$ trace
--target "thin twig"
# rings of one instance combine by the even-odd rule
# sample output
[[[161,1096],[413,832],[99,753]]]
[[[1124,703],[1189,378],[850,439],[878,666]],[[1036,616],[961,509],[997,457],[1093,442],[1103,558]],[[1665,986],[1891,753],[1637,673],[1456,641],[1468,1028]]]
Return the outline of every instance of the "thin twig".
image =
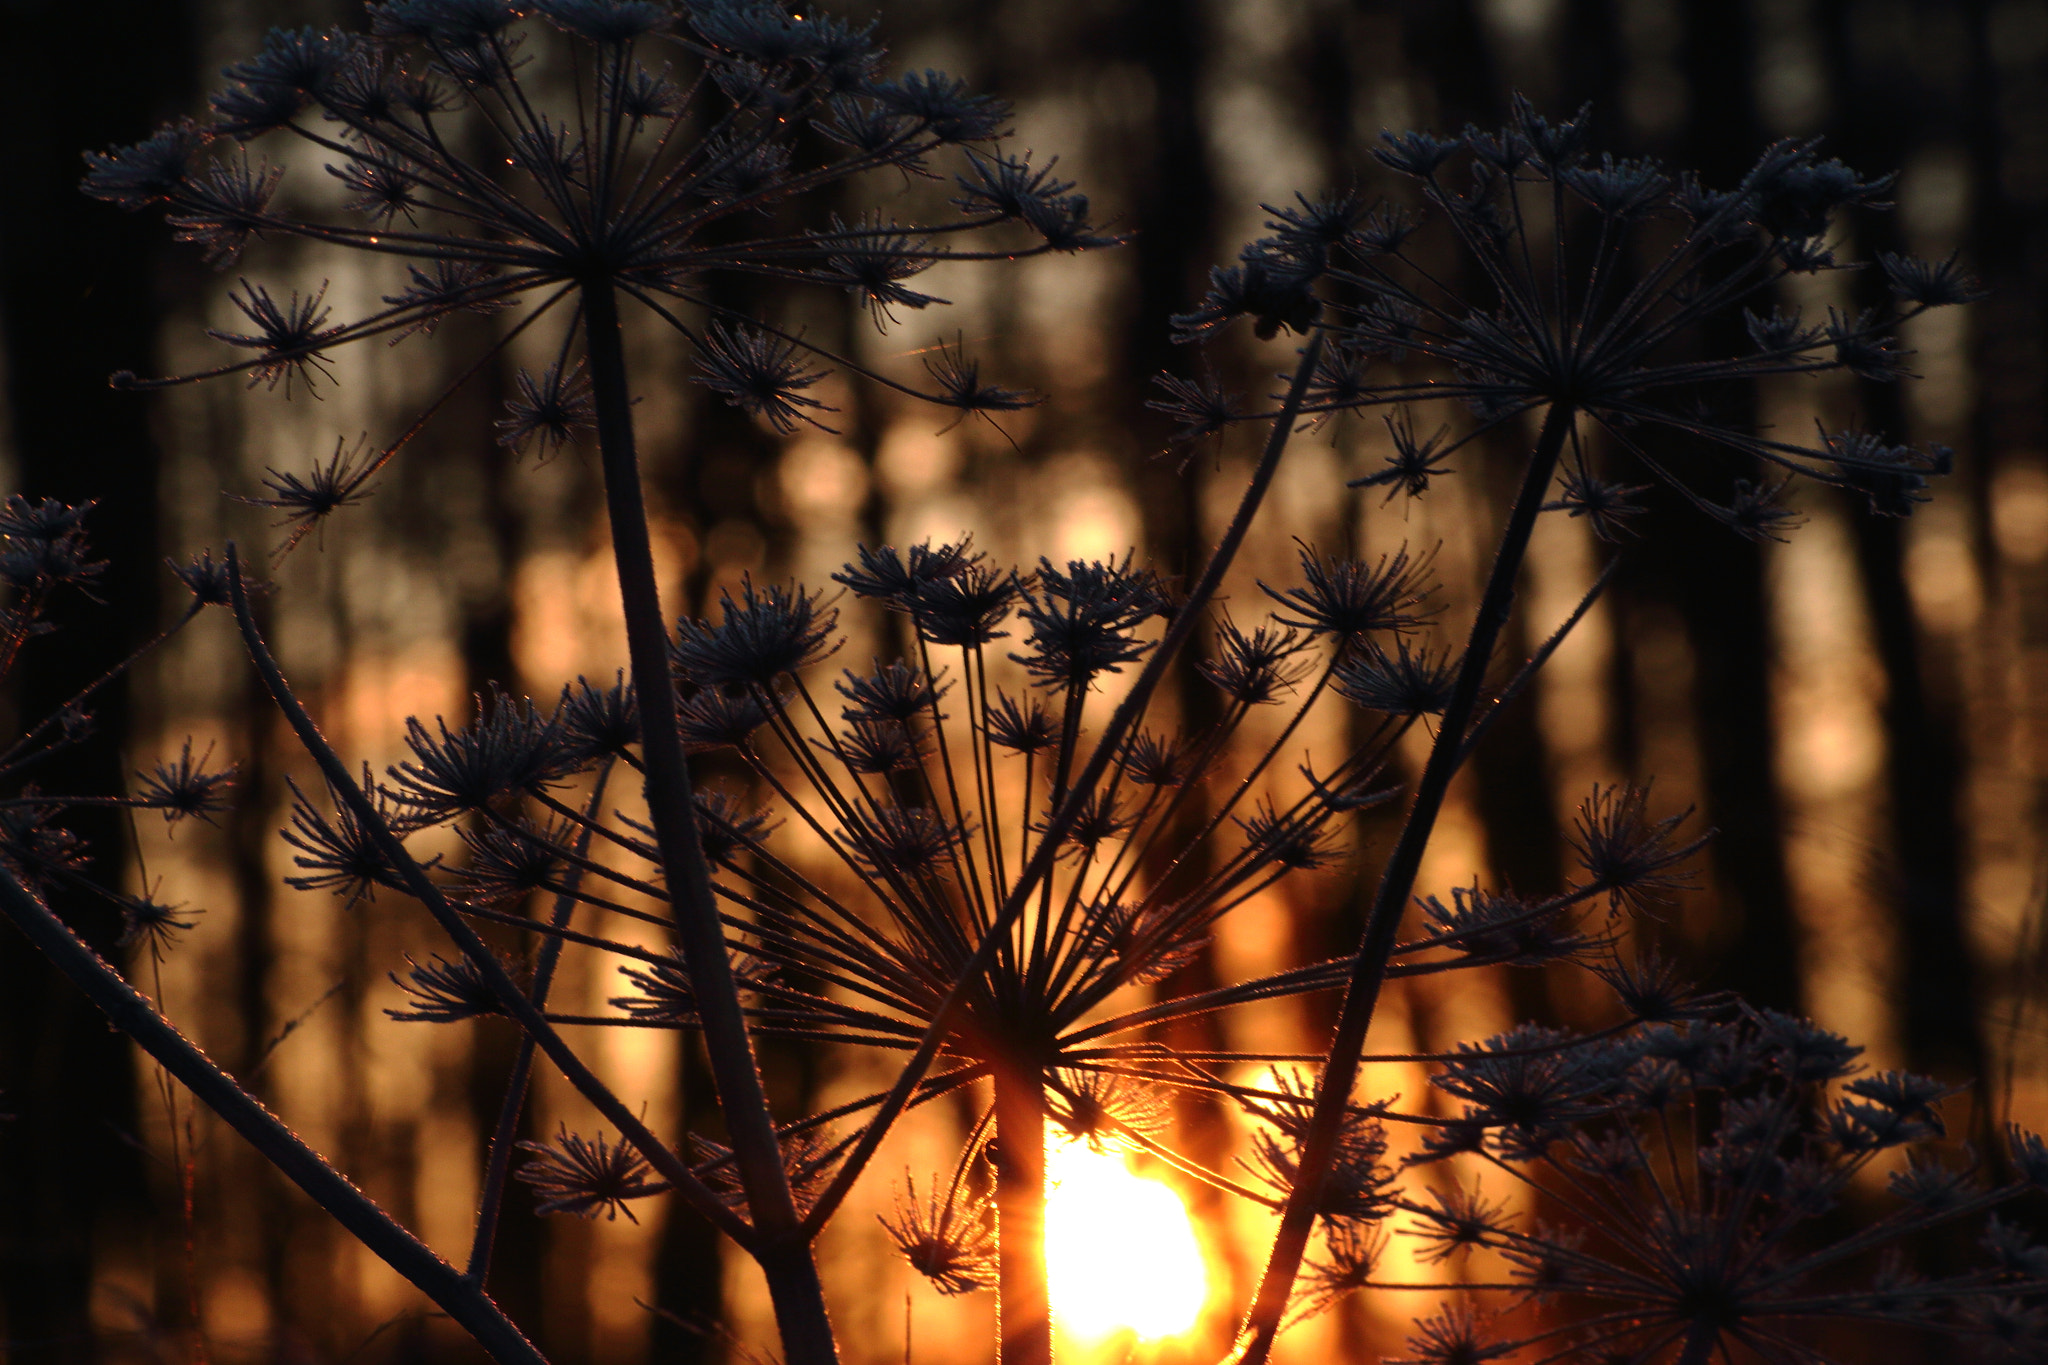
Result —
[[[404,890],[424,905],[506,1011],[531,1036],[577,1090],[633,1145],[657,1172],[677,1186],[692,1205],[742,1246],[751,1250],[754,1232],[665,1145],[576,1055],[405,848],[318,729],[282,675],[251,615],[236,548],[230,543],[227,553],[232,604],[245,644],[268,691],[335,794],[367,834],[384,862],[398,873]]]
[[[486,1282],[510,1170],[511,1154],[530,1079],[535,1046],[532,1036],[522,1034],[492,1137],[466,1275],[481,1284]],[[564,940],[559,936],[547,936],[543,941],[535,969],[531,998],[536,1008],[544,1010],[552,979]],[[549,922],[552,928],[565,929],[577,904],[581,870],[571,867],[555,900]],[[587,808],[587,820],[594,822],[601,809],[611,768],[609,761],[599,770]],[[575,849],[578,858],[587,856],[594,826],[586,823],[578,833]]]
[[[1323,1186],[1329,1174],[1369,1028],[1425,848],[1447,792],[1466,750],[1461,740],[1470,727],[1487,667],[1512,608],[1515,586],[1534,525],[1575,415],[1569,404],[1552,403],[1506,525],[1473,625],[1459,672],[1409,814],[1373,898],[1301,1152],[1294,1185],[1235,1358],[1239,1365],[1262,1365],[1268,1359],[1306,1249]]]

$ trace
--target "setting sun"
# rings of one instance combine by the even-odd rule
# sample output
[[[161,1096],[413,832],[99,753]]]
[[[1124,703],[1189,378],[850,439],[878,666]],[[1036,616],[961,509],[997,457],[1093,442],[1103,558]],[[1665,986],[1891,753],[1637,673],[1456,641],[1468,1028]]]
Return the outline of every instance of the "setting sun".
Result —
[[[1053,1139],[1047,1153],[1049,1194],[1046,1212],[1046,1241],[1052,1309],[1059,1330],[1078,1341],[1094,1341],[1127,1329],[1141,1338],[1159,1338],[1185,1331],[1195,1323],[1206,1297],[1206,1271],[1189,1216],[1179,1196],[1165,1184],[1133,1174],[1120,1153],[1095,1151],[1085,1143]]]

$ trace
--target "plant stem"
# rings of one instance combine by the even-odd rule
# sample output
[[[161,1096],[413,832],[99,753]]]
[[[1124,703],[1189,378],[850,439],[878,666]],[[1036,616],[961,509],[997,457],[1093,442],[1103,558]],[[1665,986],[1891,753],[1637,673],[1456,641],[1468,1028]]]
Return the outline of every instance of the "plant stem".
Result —
[[[1302,1146],[1296,1182],[1289,1195],[1261,1285],[1240,1337],[1237,1365],[1263,1365],[1271,1350],[1305,1251],[1357,1075],[1363,1048],[1402,919],[1433,826],[1465,751],[1465,740],[1499,636],[1511,612],[1516,583],[1533,528],[1575,417],[1570,404],[1552,403],[1502,535],[1456,679],[1409,814],[1375,892],[1325,1065],[1313,1115]]]
[[[757,1237],[755,1254],[766,1275],[789,1365],[833,1365],[837,1352],[807,1236],[795,1206],[734,979],[697,825],[688,767],[678,732],[666,620],[659,600],[631,417],[630,398],[615,296],[608,278],[583,284],[584,315],[606,497],[640,723],[645,793],[675,915],[676,931],[701,1019],[710,1069]]]
[[[531,1075],[536,1043],[530,1035],[522,1034],[492,1137],[466,1275],[480,1283],[486,1283],[509,1174],[512,1150]],[[564,938],[558,934],[544,936],[535,969],[530,997],[536,1009],[544,1010]],[[612,767],[609,758],[599,771],[585,813],[587,822],[576,837],[575,853],[579,859],[587,856]],[[566,885],[554,903],[549,924],[556,929],[566,929],[575,908],[583,869],[571,865],[566,874]]]
[[[997,1135],[996,1194],[998,1229],[999,1359],[1002,1365],[1051,1365],[1051,1330],[1045,1236],[1046,1176],[1045,1141],[1045,1098],[1042,1074],[1035,1063],[1014,1063],[995,1070],[995,1118]]]
[[[338,803],[346,807],[405,892],[420,902],[452,941],[510,1017],[531,1037],[567,1080],[664,1177],[697,1209],[737,1242],[751,1250],[756,1242],[755,1231],[673,1152],[590,1069],[558,1033],[405,848],[371,800],[357,784],[289,686],[254,621],[233,542],[227,546],[231,604],[247,649],[267,690],[309,755],[314,759]]]
[[[445,1311],[500,1365],[547,1365],[545,1358],[474,1280],[462,1275],[388,1215],[176,1029],[108,963],[81,940],[4,865],[0,863],[0,908],[42,953],[100,1008],[118,1031],[131,1038],[361,1242]]]

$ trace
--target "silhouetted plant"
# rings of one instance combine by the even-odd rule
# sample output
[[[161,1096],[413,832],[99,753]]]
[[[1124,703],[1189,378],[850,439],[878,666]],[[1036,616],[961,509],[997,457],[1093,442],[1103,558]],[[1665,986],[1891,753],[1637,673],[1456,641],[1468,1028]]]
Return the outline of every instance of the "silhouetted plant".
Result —
[[[451,312],[498,313],[531,296],[526,314],[499,334],[501,347],[566,300],[571,312],[554,363],[520,377],[500,438],[545,449],[596,429],[640,707],[641,755],[655,840],[679,904],[678,923],[750,1217],[792,1358],[830,1360],[834,1353],[805,1233],[782,1166],[723,947],[666,670],[667,645],[648,541],[619,321],[620,295],[667,323],[697,353],[702,381],[735,405],[784,429],[819,412],[812,344],[764,319],[733,316],[706,296],[704,280],[724,271],[812,281],[850,292],[882,323],[942,301],[907,283],[940,260],[1005,258],[1103,245],[1073,187],[996,150],[1004,107],[935,71],[884,80],[870,30],[758,0],[705,0],[683,11],[639,0],[396,0],[370,6],[371,34],[276,30],[259,56],[231,67],[208,124],[185,121],[131,147],[89,158],[86,191],[127,208],[162,206],[175,229],[225,266],[257,238],[294,238],[408,261],[409,282],[367,319],[334,323],[322,288],[283,294],[245,280],[232,298],[247,327],[210,334],[249,356],[214,369],[289,392],[329,380],[328,353],[351,340],[430,333]],[[935,151],[968,143],[951,222],[906,225],[878,211],[818,228],[780,218],[787,203],[875,169],[925,176]],[[314,855],[317,875],[418,885],[386,822],[336,762],[325,773],[346,813],[296,819],[309,843],[343,842],[342,868]],[[406,437],[377,453],[337,453],[306,476],[274,472],[265,498],[292,526],[286,549],[332,512],[360,498]],[[282,136],[317,147],[348,191],[353,221],[309,214],[281,192],[282,170],[250,156],[249,143]],[[463,948],[467,966],[552,1053],[567,1049],[442,900],[429,905]],[[976,382],[973,363],[954,355],[929,391],[870,375],[906,393],[966,412],[1016,409],[1023,396]],[[673,1155],[581,1067],[569,1073],[647,1161],[692,1192]],[[407,815],[472,804],[476,790],[403,793]],[[490,785],[518,779],[516,752],[489,757],[461,778]],[[991,251],[965,248],[964,235],[1016,223],[1020,233]]]
[[[1177,320],[1184,339],[1197,340],[1244,316],[1261,336],[1319,328],[1329,347],[1302,410],[1327,414],[1385,407],[1396,454],[1357,484],[1422,496],[1446,459],[1484,434],[1542,417],[1454,678],[1398,654],[1349,682],[1354,695],[1426,698],[1441,723],[1396,846],[1364,908],[1365,926],[1278,1237],[1239,1351],[1247,1365],[1263,1362],[1284,1319],[1328,1175],[1341,1161],[1359,1059],[1429,835],[1452,777],[1501,704],[1528,682],[1525,666],[1489,705],[1481,701],[1537,516],[1547,511],[1585,517],[1605,540],[1623,535],[1643,488],[1619,483],[1616,467],[1631,464],[1741,535],[1775,538],[1789,525],[1775,486],[1755,479],[1758,463],[1864,494],[1873,513],[1905,516],[1952,460],[1948,450],[1917,451],[1856,430],[1820,433],[1812,446],[1772,439],[1713,415],[1715,392],[1742,383],[1839,371],[1889,383],[1905,376],[1892,328],[1930,308],[1969,301],[1977,290],[1956,268],[1888,257],[1881,263],[1900,306],[1892,317],[1869,312],[1811,327],[1782,308],[1782,286],[1793,277],[1844,268],[1828,235],[1837,209],[1879,207],[1890,180],[1865,181],[1807,141],[1774,145],[1733,189],[1717,190],[1648,162],[1589,156],[1583,118],[1554,125],[1518,97],[1508,127],[1445,138],[1426,133],[1384,133],[1377,159],[1418,187],[1422,210],[1344,193],[1273,210],[1272,235],[1245,248],[1238,266],[1217,269],[1201,307]],[[1580,850],[1620,900],[1654,889],[1675,857],[1633,794],[1589,809]],[[1477,1355],[1468,1318],[1440,1318],[1417,1337],[1418,1360],[1476,1359],[1506,1353],[1490,1343]],[[1198,430],[1264,416],[1191,400],[1183,380],[1156,405]],[[1754,351],[1701,358],[1701,324],[1741,309]],[[1447,399],[1473,415],[1463,434],[1416,439],[1415,405]],[[1739,460],[1722,493],[1700,491],[1722,453]],[[1449,236],[1450,262],[1423,254],[1418,235],[1430,227]],[[1538,665],[1590,604],[1591,595],[1531,662]],[[1689,1360],[1716,1348],[1683,1331]]]
[[[2009,1224],[1988,1224],[1985,1269],[1841,1287],[1843,1264],[2048,1183],[2042,1140],[2015,1130],[2009,1155],[2022,1180],[1980,1185],[1919,1155],[1892,1176],[1903,1210],[1828,1243],[1812,1227],[1881,1154],[1940,1138],[1940,1085],[1897,1073],[1852,1077],[1855,1049],[1812,1026],[1689,989],[1655,953],[1627,951],[1621,917],[1683,885],[1691,840],[1637,788],[1595,790],[1575,831],[1581,879],[1541,900],[1478,886],[1416,897],[1419,863],[1454,772],[1610,581],[1613,565],[1523,667],[1488,687],[1535,519],[1563,512],[1616,539],[1658,485],[1747,536],[1781,535],[1789,521],[1756,461],[1859,492],[1877,513],[1906,514],[1949,458],[1825,427],[1813,446],[1762,438],[1697,406],[1720,386],[1827,371],[1900,378],[1892,318],[1835,316],[1811,329],[1779,306],[1787,277],[1834,268],[1829,215],[1885,192],[1802,144],[1780,144],[1732,191],[1584,152],[1581,123],[1550,124],[1523,103],[1499,133],[1387,135],[1380,160],[1418,183],[1427,218],[1351,194],[1297,201],[1179,324],[1191,340],[1247,315],[1261,337],[1306,337],[1278,408],[1255,413],[1211,384],[1168,379],[1161,403],[1191,436],[1270,424],[1227,531],[1181,597],[1136,557],[1003,568],[960,542],[862,549],[837,581],[906,619],[915,657],[844,672],[835,724],[813,677],[838,647],[836,608],[807,587],[740,583],[715,621],[666,622],[655,588],[617,313],[622,293],[683,335],[710,390],[783,433],[817,418],[815,347],[706,299],[704,276],[737,270],[845,288],[881,322],[939,301],[906,284],[932,262],[1102,245],[1071,185],[987,147],[967,149],[954,222],[907,227],[877,213],[811,230],[779,222],[783,202],[873,168],[917,172],[942,145],[992,143],[1001,110],[936,73],[883,81],[866,31],[757,0],[540,2],[558,42],[519,28],[526,9],[496,0],[397,0],[372,7],[372,36],[279,32],[194,122],[91,162],[87,191],[131,208],[152,204],[219,262],[274,234],[404,258],[412,282],[369,319],[331,325],[323,290],[234,294],[249,330],[212,333],[250,357],[216,369],[290,391],[324,381],[332,347],[537,298],[499,345],[573,298],[555,362],[519,380],[502,438],[552,448],[595,428],[624,602],[631,680],[567,688],[553,708],[494,694],[467,727],[409,722],[409,761],[360,781],[321,736],[258,632],[238,555],[179,569],[196,602],[229,604],[263,683],[322,772],[328,803],[294,792],[292,885],[358,898],[392,890],[425,906],[456,947],[398,975],[405,1023],[509,1016],[523,1036],[492,1140],[468,1266],[459,1274],[384,1215],[186,1042],[47,910],[38,889],[79,876],[62,809],[91,801],[205,818],[227,780],[184,751],[123,798],[41,794],[22,783],[84,725],[82,697],[0,756],[0,905],[135,1038],[503,1361],[540,1359],[484,1291],[515,1144],[543,1211],[610,1217],[657,1193],[677,1194],[762,1264],[791,1362],[836,1358],[810,1247],[905,1109],[986,1081],[992,1096],[947,1179],[908,1180],[888,1235],[942,1291],[999,1288],[1007,1365],[1051,1358],[1043,1231],[1046,1129],[1133,1146],[1282,1217],[1236,1358],[1263,1361],[1281,1325],[1370,1287],[1391,1231],[1423,1239],[1426,1259],[1499,1260],[1471,1290],[1511,1294],[1527,1311],[1495,1324],[1461,1296],[1416,1324],[1413,1361],[1820,1358],[1787,1324],[1832,1317],[1917,1325],[2039,1352],[2048,1264]],[[1428,559],[1329,560],[1310,547],[1264,623],[1212,614],[1218,590],[1303,419],[1387,406],[1395,455],[1357,484],[1422,497],[1470,441],[1542,414],[1485,590],[1461,649],[1432,646]],[[1353,1093],[1380,987],[1388,977],[1570,960],[1598,974],[1621,1004],[1612,1026],[1584,1036],[1530,1026],[1414,1062],[1462,1109],[1446,1120]],[[1340,862],[1339,817],[1394,798],[1383,760],[1419,720],[1435,724],[1430,754],[1374,892],[1357,954],[1188,991],[1176,976],[1220,917],[1284,879]],[[666,1141],[594,1075],[563,1030],[594,1026],[701,1030],[731,1145]],[[60,591],[92,580],[81,509],[12,500],[0,520],[0,667],[11,664]],[[1345,1002],[1320,1075],[1295,1074],[1283,1054],[1175,1050],[1158,1027],[1237,1004],[1341,987]],[[777,1125],[753,1061],[754,1034],[909,1055],[888,1089]],[[1177,1150],[1159,1114],[1172,1088],[1231,1098],[1260,1125],[1241,1179]],[[268,481],[287,545],[360,496],[405,440]],[[368,227],[276,209],[281,175],[234,146],[268,134],[317,144]],[[1309,712],[1330,694],[1382,717],[1351,751],[1302,768],[1298,796],[1259,790]],[[543,1052],[616,1131],[514,1144],[535,1053]],[[1437,1162],[1481,1163],[1533,1190],[1546,1223],[1523,1227],[1464,1186],[1418,1192],[1403,1180]],[[595,1017],[549,1007],[559,956],[573,947],[614,958],[628,987]],[[1222,694],[1220,720],[1195,735],[1145,728],[1169,669],[1190,668]],[[944,349],[921,396],[967,414],[1023,403]],[[1884,258],[1903,317],[1973,295],[1955,267]],[[686,755],[726,750],[779,800],[773,813],[693,789]],[[1204,799],[1257,707],[1292,713],[1216,801]],[[177,907],[108,892],[154,952],[192,923]],[[1753,354],[1700,359],[1698,323],[1744,307]],[[678,947],[656,952],[597,932],[592,910],[664,926]],[[620,763],[643,778],[648,824],[607,813],[604,795]],[[779,850],[786,823],[801,824],[839,865],[829,878]],[[531,972],[484,947],[479,922],[529,933]],[[1441,399],[1476,415],[1419,440],[1412,405]],[[452,824],[465,854],[422,861],[405,841]],[[963,252],[954,235],[1008,224],[1025,245]],[[1444,229],[1466,272],[1446,274],[1416,243]],[[572,72],[575,103],[543,113],[545,72]],[[709,243],[704,227],[758,210],[759,233]],[[1105,675],[1130,672],[1114,707],[1091,701]],[[1703,492],[1717,448],[1742,466]],[[458,123],[491,156],[452,153]],[[1427,1134],[1397,1153],[1390,1122]]]

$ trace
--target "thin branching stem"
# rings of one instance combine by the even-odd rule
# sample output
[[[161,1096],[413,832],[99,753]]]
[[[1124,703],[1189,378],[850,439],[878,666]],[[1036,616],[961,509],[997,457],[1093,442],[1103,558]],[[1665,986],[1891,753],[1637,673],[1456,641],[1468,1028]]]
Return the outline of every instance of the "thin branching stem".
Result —
[[[535,1048],[533,1037],[522,1034],[491,1140],[466,1276],[482,1285],[487,1279],[510,1170],[511,1156],[530,1080]],[[531,997],[536,1007],[544,1009],[563,942],[559,936],[544,937],[535,968]],[[587,857],[597,816],[601,810],[611,766],[608,762],[598,773],[575,844],[576,855]],[[549,922],[552,929],[566,929],[579,900],[580,871],[572,869],[555,899]]]
[[[0,863],[0,908],[50,962],[84,992],[120,1032],[133,1039],[168,1072],[254,1146],[274,1166],[331,1215],[354,1237],[458,1322],[499,1365],[547,1365],[546,1359],[484,1291],[481,1283],[462,1274],[394,1220],[181,1033],[105,961],[60,920],[4,863]]]
[[[478,978],[570,1082],[662,1176],[672,1181],[695,1208],[743,1246],[752,1249],[755,1233],[658,1138],[635,1113],[610,1090],[570,1048],[403,845],[312,720],[282,674],[252,616],[235,546],[227,548],[232,607],[246,647],[268,692],[335,795],[370,838],[378,854],[397,875],[399,887],[423,905],[477,972]]]
[[[1464,752],[1463,739],[1471,723],[1490,660],[1512,608],[1515,586],[1535,523],[1575,418],[1572,405],[1557,401],[1549,409],[1504,531],[1468,640],[1461,666],[1408,816],[1372,899],[1363,940],[1353,963],[1311,1122],[1303,1140],[1298,1173],[1255,1301],[1243,1329],[1239,1351],[1243,1365],[1261,1365],[1268,1359],[1306,1249],[1324,1182],[1330,1170],[1381,985],[1386,978],[1400,920],[1411,895],[1424,850]]]

